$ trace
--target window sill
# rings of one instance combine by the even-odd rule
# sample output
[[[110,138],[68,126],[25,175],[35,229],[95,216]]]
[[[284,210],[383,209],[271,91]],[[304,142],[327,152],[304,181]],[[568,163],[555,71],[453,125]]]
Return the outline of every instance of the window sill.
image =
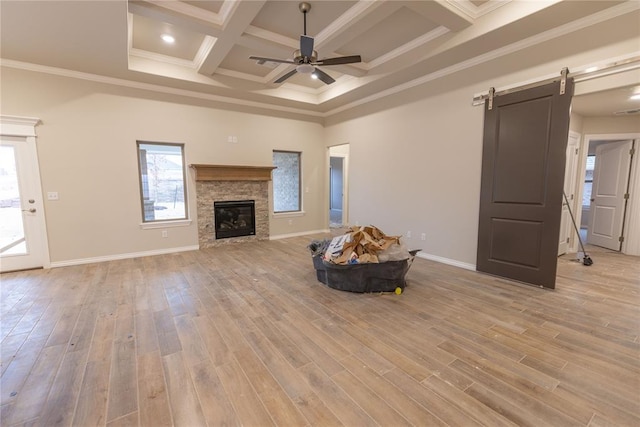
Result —
[[[140,223],[140,228],[144,230],[148,229],[169,228],[187,226],[191,225],[192,220],[188,219],[182,220],[176,220],[160,221],[144,223]]]
[[[294,212],[290,212],[274,213],[272,214],[273,218],[279,218],[294,217],[298,217],[306,215],[304,211],[296,211]]]

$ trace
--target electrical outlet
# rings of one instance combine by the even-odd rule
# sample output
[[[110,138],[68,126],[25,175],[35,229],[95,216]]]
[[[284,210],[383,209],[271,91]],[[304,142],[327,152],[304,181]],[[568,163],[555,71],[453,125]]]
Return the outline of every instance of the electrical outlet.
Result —
[[[162,230],[161,233],[162,238],[166,238],[168,237],[168,233],[167,230]]]
[[[407,231],[406,233],[406,237],[409,238],[411,238],[411,231]]]
[[[293,220],[291,219],[288,220],[288,225],[292,225],[293,224]]]
[[[47,199],[50,200],[59,200],[59,197],[58,192],[48,192],[47,195]]]
[[[421,236],[421,240],[424,241],[426,240],[426,233],[422,233]]]

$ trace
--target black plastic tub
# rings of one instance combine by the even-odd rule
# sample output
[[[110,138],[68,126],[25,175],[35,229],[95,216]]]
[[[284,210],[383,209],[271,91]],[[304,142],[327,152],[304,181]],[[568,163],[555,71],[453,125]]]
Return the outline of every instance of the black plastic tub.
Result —
[[[411,250],[409,259],[398,261],[390,261],[382,263],[374,263],[339,265],[324,261],[322,253],[311,254],[318,281],[323,283],[334,289],[360,293],[383,292],[392,292],[401,293],[406,286],[406,275],[418,250]]]

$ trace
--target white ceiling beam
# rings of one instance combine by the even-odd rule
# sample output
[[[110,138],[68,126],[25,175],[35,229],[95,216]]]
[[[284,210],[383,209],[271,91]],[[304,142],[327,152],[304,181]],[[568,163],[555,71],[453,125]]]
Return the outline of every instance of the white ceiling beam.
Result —
[[[153,0],[135,0],[130,2],[133,6],[137,3],[144,3],[151,4],[163,9],[174,12],[176,14],[185,16],[219,25],[223,25],[223,18],[218,14],[181,1],[173,1],[173,2]]]
[[[244,32],[250,25],[262,8],[266,0],[253,0],[251,1],[238,1],[233,4],[233,9],[228,12],[228,16],[223,25],[224,32],[218,39],[202,64],[199,71],[202,74],[211,76],[233,47],[239,40]]]
[[[314,37],[315,50],[323,50],[322,57],[330,57],[343,46],[377,25],[402,6],[396,1],[379,1],[361,0],[338,18]]]
[[[533,19],[534,14],[545,9],[559,4],[562,0],[540,0],[533,2],[500,2],[501,7],[489,16],[483,16],[477,19],[472,25],[462,29],[458,32],[452,31],[430,40],[424,35],[426,42],[414,46],[410,49],[399,49],[388,54],[399,54],[393,62],[378,60],[374,61],[370,64],[374,73],[386,73],[393,72],[420,62],[426,61],[447,51],[462,50],[468,50],[468,55],[472,55],[475,49],[472,45],[473,41],[480,37],[484,36],[523,19]],[[414,8],[423,8],[422,3],[436,3],[434,2],[407,2],[407,7]],[[510,40],[503,39],[494,41],[495,47],[484,44],[489,51],[500,44],[507,44]],[[511,37],[517,38],[518,34],[514,32]]]
[[[252,50],[256,52],[256,55],[261,56],[272,57],[282,59],[289,59],[293,58],[293,52],[299,48],[299,41],[279,34],[252,26],[249,26],[241,37],[237,39],[237,44]]]
[[[133,14],[143,16],[155,20],[171,24],[180,27],[187,28],[191,31],[217,37],[223,33],[223,22],[219,15],[185,3],[179,2],[162,2],[138,0],[128,2],[128,11]]]
[[[473,25],[473,19],[460,11],[453,8],[447,1],[439,0],[433,1],[412,1],[400,2],[406,7],[421,15],[430,21],[434,23],[447,28],[451,31],[456,32]]]

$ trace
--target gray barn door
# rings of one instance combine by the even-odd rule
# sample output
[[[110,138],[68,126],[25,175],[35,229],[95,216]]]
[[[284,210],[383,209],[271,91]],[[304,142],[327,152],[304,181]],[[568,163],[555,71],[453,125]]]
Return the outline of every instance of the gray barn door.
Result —
[[[477,264],[478,271],[548,288],[555,288],[558,244],[562,204],[562,196],[571,99],[573,92],[573,79],[567,79],[565,94],[560,95],[560,81],[494,98],[492,110],[488,108],[488,99],[485,104],[485,112]]]

